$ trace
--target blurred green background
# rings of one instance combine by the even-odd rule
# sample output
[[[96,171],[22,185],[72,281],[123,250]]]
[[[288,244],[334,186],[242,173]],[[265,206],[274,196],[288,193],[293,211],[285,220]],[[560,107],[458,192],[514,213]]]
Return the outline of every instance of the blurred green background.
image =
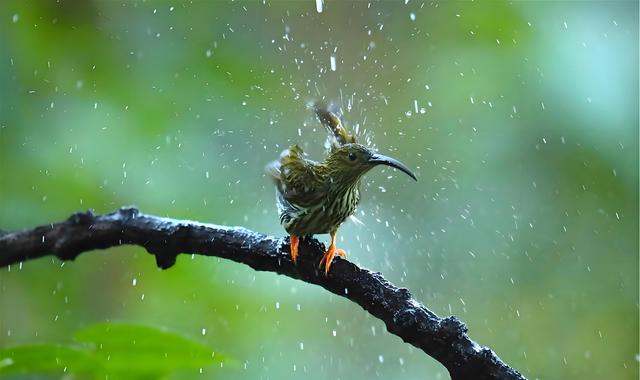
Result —
[[[284,235],[276,214],[273,186],[263,173],[264,166],[292,142],[300,142],[313,158],[320,158],[325,135],[306,108],[306,102],[323,97],[342,105],[347,123],[381,150],[414,167],[419,183],[380,167],[368,174],[357,217],[365,224],[346,223],[339,232],[340,246],[349,252],[349,259],[383,274],[440,315],[456,314],[469,325],[471,338],[494,349],[507,362],[532,379],[637,379],[638,365],[638,2],[626,2],[326,2],[319,13],[315,1],[158,2],[152,1],[15,1],[0,2],[0,229],[19,229],[61,220],[78,210],[112,211],[123,205],[136,205],[147,213],[246,227],[270,234]],[[384,325],[354,304],[314,286],[219,259],[182,255],[171,270],[158,271],[152,256],[136,246],[84,254],[67,264],[50,257],[0,270],[0,346],[37,343],[71,343],[75,332],[98,323],[113,321],[167,329],[234,359],[236,364],[177,371],[169,378],[268,379],[302,378],[309,379],[446,379],[449,375],[439,363],[386,332]]]

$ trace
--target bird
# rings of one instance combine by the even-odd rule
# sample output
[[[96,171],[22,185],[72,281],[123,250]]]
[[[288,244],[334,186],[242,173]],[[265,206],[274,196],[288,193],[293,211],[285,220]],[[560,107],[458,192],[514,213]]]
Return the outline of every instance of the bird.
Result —
[[[279,159],[268,164],[265,169],[267,174],[275,183],[276,191],[276,202],[281,224],[290,236],[290,253],[294,266],[297,262],[300,237],[311,236],[317,234],[329,234],[332,241],[318,264],[319,268],[324,267],[324,272],[327,276],[335,255],[346,257],[346,251],[336,248],[336,238],[338,229],[343,222],[355,212],[360,200],[360,190],[362,178],[367,172],[379,165],[385,165],[398,169],[417,181],[416,175],[404,164],[393,158],[377,153],[371,148],[357,142],[356,137],[345,128],[340,111],[320,100],[310,105],[319,121],[327,130],[326,157],[320,163],[309,159],[298,144],[294,144],[282,152]]]

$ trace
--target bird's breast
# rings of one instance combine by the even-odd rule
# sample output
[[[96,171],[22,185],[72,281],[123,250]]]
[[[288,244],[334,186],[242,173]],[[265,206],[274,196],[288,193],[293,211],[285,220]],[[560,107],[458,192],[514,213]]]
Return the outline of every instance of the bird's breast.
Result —
[[[306,207],[302,207],[285,202],[287,205],[279,204],[281,224],[290,234],[299,235],[308,235],[328,233],[335,230],[355,211],[360,199],[360,194],[358,188],[354,187],[342,192],[329,193],[327,197],[321,202],[316,205]]]
[[[358,204],[360,198],[358,188],[353,188],[348,191],[335,194],[330,194],[322,205],[314,211],[317,214],[314,219],[321,221],[317,227],[320,231],[315,233],[328,233],[338,228],[349,216],[353,214]]]

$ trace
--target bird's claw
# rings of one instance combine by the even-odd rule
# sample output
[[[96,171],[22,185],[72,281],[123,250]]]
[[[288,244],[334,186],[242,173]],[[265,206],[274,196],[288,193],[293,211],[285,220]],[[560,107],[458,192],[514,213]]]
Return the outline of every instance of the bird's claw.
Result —
[[[290,239],[290,246],[291,258],[294,264],[295,265],[297,261],[298,253],[299,237],[291,234]]]
[[[331,266],[335,255],[341,256],[342,258],[346,257],[346,251],[342,249],[336,249],[334,244],[331,244],[326,252],[321,259],[319,263],[319,269],[324,265],[325,275],[328,275]]]

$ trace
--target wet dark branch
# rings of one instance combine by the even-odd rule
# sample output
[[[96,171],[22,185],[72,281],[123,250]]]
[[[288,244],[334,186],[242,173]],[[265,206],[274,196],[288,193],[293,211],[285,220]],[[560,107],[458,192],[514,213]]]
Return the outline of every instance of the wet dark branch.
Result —
[[[245,264],[257,270],[274,272],[317,285],[354,302],[385,323],[389,331],[433,357],[447,368],[453,379],[525,379],[522,375],[508,366],[490,349],[479,345],[468,337],[466,325],[453,316],[442,319],[411,297],[408,289],[395,287],[379,273],[373,273],[341,258],[336,259],[328,276],[317,269],[317,264],[326,247],[313,238],[301,241],[298,265],[294,266],[288,256],[289,246],[285,239],[265,235],[240,227],[227,227],[182,220],[167,219],[143,214],[134,208],[123,208],[116,212],[103,215],[95,215],[90,212],[75,214],[65,221],[18,232],[0,232],[0,268],[51,254],[62,260],[72,260],[82,252],[128,244],[141,246],[155,256],[159,268],[168,268],[174,265],[178,254],[187,253],[221,257]]]

